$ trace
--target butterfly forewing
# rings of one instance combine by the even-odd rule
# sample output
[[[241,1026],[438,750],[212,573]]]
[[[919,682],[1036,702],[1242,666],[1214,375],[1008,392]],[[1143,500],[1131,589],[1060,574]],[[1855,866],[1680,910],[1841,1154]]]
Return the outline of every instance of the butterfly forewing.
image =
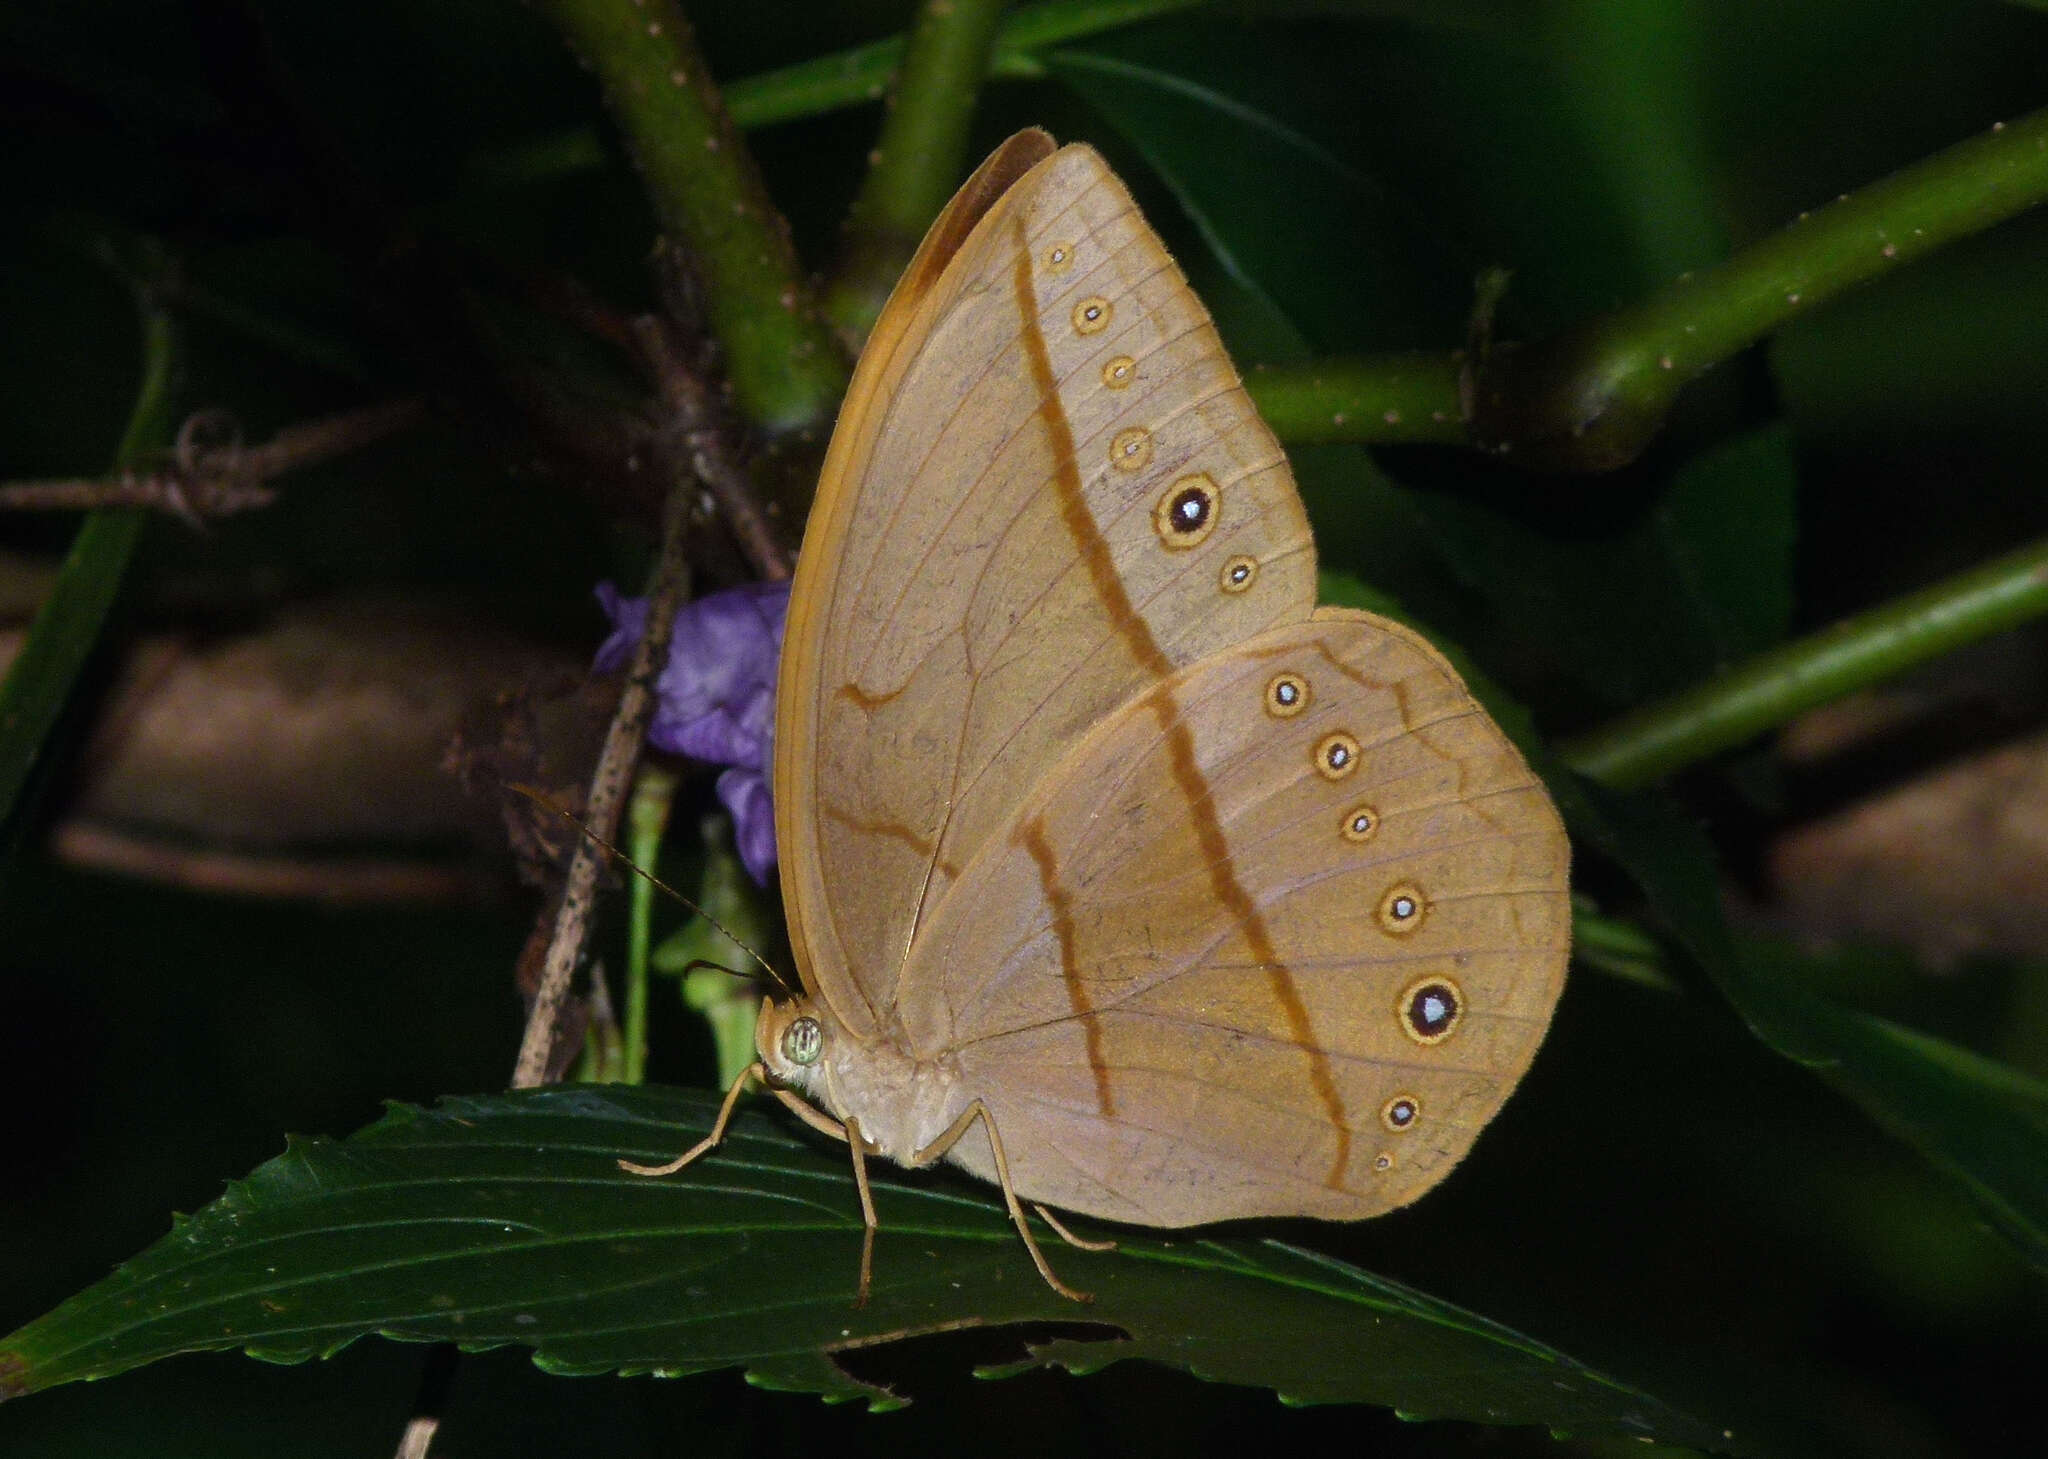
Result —
[[[957,878],[1064,753],[1106,715],[1190,662],[1312,611],[1315,565],[1302,507],[1276,442],[1254,413],[1201,305],[1120,184],[1091,149],[1070,146],[1035,166],[985,210],[935,277],[928,266],[891,302],[859,367],[824,476],[794,588],[780,694],[775,790],[785,889],[799,961],[809,985],[857,1038],[881,1037],[914,999],[899,983],[915,933],[949,898]]]
[[[1561,986],[1569,938],[1566,839],[1544,789],[1439,655],[1407,630],[1370,616],[1326,610],[1310,622],[1275,629],[1204,659],[1115,713],[1046,776],[971,865],[920,940],[905,984],[921,991],[904,1009],[918,1053],[957,1070],[963,1088],[985,1099],[1004,1132],[1014,1184],[1023,1196],[1106,1217],[1167,1226],[1266,1213],[1358,1218],[1411,1201],[1448,1172],[1530,1064]],[[963,1141],[955,1158],[988,1175],[985,1147]]]

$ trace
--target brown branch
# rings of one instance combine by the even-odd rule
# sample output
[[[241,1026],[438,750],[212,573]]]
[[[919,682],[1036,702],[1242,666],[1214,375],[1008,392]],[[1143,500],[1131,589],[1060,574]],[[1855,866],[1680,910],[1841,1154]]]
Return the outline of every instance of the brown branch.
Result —
[[[367,447],[416,424],[425,419],[425,407],[418,398],[405,398],[280,429],[268,443],[242,453],[236,463],[242,476],[260,480],[288,474]]]
[[[628,789],[639,759],[654,705],[653,683],[666,658],[674,618],[687,593],[685,550],[691,492],[688,481],[678,474],[665,508],[660,549],[650,589],[651,600],[645,632],[635,653],[592,779],[583,817],[592,835],[579,840],[570,864],[511,1083],[514,1089],[535,1087],[546,1081],[556,1030],[585,941],[594,894],[605,857],[598,843],[614,841]]]
[[[0,485],[0,510],[88,510],[106,507],[141,507],[170,513],[198,526],[205,521],[271,505],[276,495],[268,484],[275,478],[366,447],[412,425],[423,417],[423,407],[417,399],[402,399],[285,428],[261,446],[243,448],[233,418],[221,411],[203,411],[186,418],[170,463],[146,474],[127,470],[113,477],[22,481]]]
[[[741,458],[735,431],[707,383],[704,365],[677,335],[676,319],[687,319],[687,309],[672,307],[670,321],[645,316],[635,323],[641,355],[667,409],[667,419],[656,432],[657,445],[673,466],[696,476],[724,516],[759,577],[776,581],[786,580],[791,574],[790,556],[778,539]]]
[[[183,845],[110,826],[76,820],[60,823],[50,835],[50,851],[64,863],[215,895],[301,900],[339,908],[432,902],[475,902],[497,890],[497,879],[478,865],[368,856],[293,856]]]

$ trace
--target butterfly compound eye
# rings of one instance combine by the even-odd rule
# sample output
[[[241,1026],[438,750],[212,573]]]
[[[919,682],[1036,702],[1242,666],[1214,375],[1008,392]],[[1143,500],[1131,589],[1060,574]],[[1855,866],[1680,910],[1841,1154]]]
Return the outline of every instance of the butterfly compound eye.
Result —
[[[802,1016],[793,1020],[784,1031],[782,1038],[782,1052],[791,1063],[800,1067],[807,1067],[816,1063],[821,1055],[823,1043],[822,1026],[815,1017]]]

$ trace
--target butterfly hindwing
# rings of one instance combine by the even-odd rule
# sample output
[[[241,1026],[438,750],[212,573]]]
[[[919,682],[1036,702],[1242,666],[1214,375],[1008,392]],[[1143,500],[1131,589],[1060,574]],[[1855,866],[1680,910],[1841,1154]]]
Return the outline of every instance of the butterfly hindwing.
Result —
[[[1544,789],[1438,653],[1408,630],[1368,615],[1329,609],[1207,657],[1126,705],[1069,752],[969,866],[922,936],[908,978],[921,988],[910,1040],[986,1101],[1003,1129],[1019,1193],[1085,1213],[1164,1226],[1267,1213],[1357,1219],[1414,1200],[1459,1159],[1529,1065],[1561,988],[1569,940],[1568,843]],[[986,1147],[964,1140],[955,1158],[987,1176]]]

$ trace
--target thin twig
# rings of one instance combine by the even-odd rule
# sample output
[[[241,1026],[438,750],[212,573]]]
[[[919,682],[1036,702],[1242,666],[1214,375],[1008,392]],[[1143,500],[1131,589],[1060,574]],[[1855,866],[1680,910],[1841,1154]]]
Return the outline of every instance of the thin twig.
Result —
[[[419,1415],[409,1421],[395,1454],[395,1459],[426,1459],[433,1439],[438,1431],[440,1420],[438,1416]]]
[[[644,357],[670,416],[655,436],[665,453],[675,458],[671,464],[697,477],[728,522],[755,571],[766,580],[783,581],[791,575],[790,557],[777,539],[732,439],[733,433],[702,373],[687,360],[663,321],[648,316],[638,320],[636,330]]]
[[[597,843],[613,841],[654,706],[653,683],[666,657],[673,621],[687,591],[685,552],[691,490],[679,475],[665,507],[660,550],[650,591],[651,601],[644,634],[635,653],[591,782],[583,818],[595,836],[580,839],[571,860],[542,972],[510,1085],[515,1089],[536,1087],[545,1081],[557,1023],[585,942],[594,893],[606,856]]]
[[[237,463],[241,477],[260,481],[294,472],[369,446],[424,420],[425,404],[417,398],[404,398],[280,429],[269,442],[241,453]]]
[[[260,446],[243,448],[231,418],[211,410],[189,416],[181,428],[176,451],[169,463],[147,472],[125,469],[110,477],[23,481],[0,485],[0,510],[88,510],[106,507],[141,507],[165,512],[195,523],[269,505],[276,497],[268,485],[272,479],[371,445],[419,421],[425,409],[418,399],[402,399],[285,428]]]

